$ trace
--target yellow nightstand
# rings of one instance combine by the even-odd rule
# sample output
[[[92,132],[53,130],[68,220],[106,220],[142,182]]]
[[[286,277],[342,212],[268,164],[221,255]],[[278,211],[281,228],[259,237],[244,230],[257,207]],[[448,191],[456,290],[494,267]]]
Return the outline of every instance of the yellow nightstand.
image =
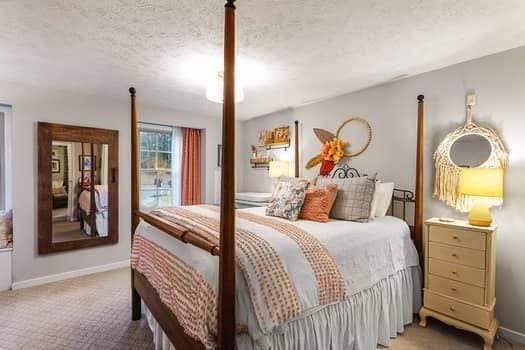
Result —
[[[425,221],[424,245],[425,269],[424,305],[420,311],[420,326],[426,327],[428,316],[433,317],[445,323],[455,327],[476,333],[484,339],[484,350],[492,349],[493,340],[499,325],[494,315],[495,299],[496,226],[483,227],[473,226],[464,221],[443,222],[436,218]]]

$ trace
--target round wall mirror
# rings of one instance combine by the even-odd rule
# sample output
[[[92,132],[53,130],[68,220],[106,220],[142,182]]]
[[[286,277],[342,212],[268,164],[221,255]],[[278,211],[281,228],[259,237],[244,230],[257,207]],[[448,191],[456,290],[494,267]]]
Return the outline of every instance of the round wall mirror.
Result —
[[[479,167],[489,159],[492,153],[492,146],[490,141],[484,136],[477,134],[466,134],[456,139],[450,147],[449,156],[451,161],[457,166],[463,168],[472,168]]]

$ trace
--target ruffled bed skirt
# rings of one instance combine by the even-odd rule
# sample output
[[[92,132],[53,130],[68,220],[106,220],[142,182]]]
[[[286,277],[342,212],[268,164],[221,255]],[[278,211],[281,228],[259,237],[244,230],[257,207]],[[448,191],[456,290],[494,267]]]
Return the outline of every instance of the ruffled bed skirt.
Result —
[[[380,281],[368,289],[352,296],[346,301],[327,305],[289,321],[277,329],[269,335],[255,341],[247,334],[239,335],[237,339],[238,349],[242,350],[261,349],[282,350],[299,349],[369,350],[376,349],[378,344],[388,347],[390,339],[403,332],[405,325],[412,323],[414,313],[418,311],[421,305],[421,271],[420,266],[408,268]],[[156,350],[175,350],[150,312],[145,308],[148,322],[152,331]]]

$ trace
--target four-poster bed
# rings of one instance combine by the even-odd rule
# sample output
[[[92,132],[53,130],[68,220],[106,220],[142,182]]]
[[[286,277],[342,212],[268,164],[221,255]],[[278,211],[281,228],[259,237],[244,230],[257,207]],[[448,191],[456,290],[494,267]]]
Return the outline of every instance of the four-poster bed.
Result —
[[[328,224],[298,222],[293,224],[281,219],[271,219],[257,212],[258,208],[235,212],[234,192],[235,157],[234,152],[235,138],[234,72],[235,64],[235,11],[234,0],[226,2],[224,58],[223,147],[221,206],[217,209],[209,206],[161,209],[148,213],[139,210],[139,176],[138,123],[135,88],[131,88],[132,168],[132,209],[131,213],[133,245],[131,278],[132,284],[132,320],[141,319],[141,298],[171,343],[178,349],[205,349],[216,345],[220,349],[234,349],[239,340],[244,345],[253,344],[245,338],[258,333],[257,343],[290,345],[294,338],[280,327],[285,321],[290,328],[303,326],[309,316],[299,320],[299,310],[305,310],[311,301],[322,317],[330,318],[330,308],[358,308],[347,299],[358,294],[366,296],[367,288],[383,291],[393,283],[408,294],[396,305],[404,311],[405,315],[389,315],[399,321],[384,326],[398,331],[412,316],[405,314],[418,311],[412,309],[412,296],[416,298],[418,284],[412,279],[418,272],[417,251],[406,241],[414,240],[418,252],[421,252],[422,208],[423,96],[418,96],[418,135],[415,197],[411,191],[396,190],[392,200],[402,202],[404,220],[407,203],[415,202],[415,219],[409,235],[407,225],[400,220],[390,218],[362,224],[333,220]],[[386,249],[385,240],[401,248],[396,252],[397,260],[404,262],[385,276],[383,271],[377,270],[377,281],[365,275],[358,284],[364,287],[349,291],[346,282],[349,278],[337,269],[343,269],[339,261],[343,255],[358,255],[366,245],[375,247],[369,256],[381,256]],[[303,250],[294,253],[309,261],[304,264],[314,273],[306,279],[313,282],[313,292],[289,287],[300,272],[288,274],[284,271],[269,271],[253,262],[267,263],[264,258],[272,256],[270,267],[283,265],[292,270],[295,263],[274,252],[285,247],[291,246],[289,253],[298,246]],[[337,239],[343,240],[349,228],[358,231],[367,227],[381,231],[379,227],[393,230],[363,239],[349,251],[342,251],[343,247],[327,247],[330,242],[323,241],[323,235],[316,235],[314,230],[336,232]],[[295,121],[295,177],[299,177],[299,124]],[[358,170],[345,166],[334,171],[333,176],[348,178],[359,176]],[[216,256],[219,256],[218,287],[201,276],[216,274]],[[365,347],[370,340],[376,343],[392,334],[383,334],[380,330],[373,340],[353,339]],[[271,245],[271,240],[278,236],[279,245]],[[279,295],[284,299],[276,303],[274,294]],[[279,335],[273,336],[271,331],[279,328]],[[167,281],[166,276],[172,276],[176,281]],[[192,262],[203,270],[192,267]],[[178,260],[177,253],[185,258]],[[170,269],[180,269],[173,274]],[[196,298],[200,302],[194,308]],[[174,309],[180,313],[176,317]]]

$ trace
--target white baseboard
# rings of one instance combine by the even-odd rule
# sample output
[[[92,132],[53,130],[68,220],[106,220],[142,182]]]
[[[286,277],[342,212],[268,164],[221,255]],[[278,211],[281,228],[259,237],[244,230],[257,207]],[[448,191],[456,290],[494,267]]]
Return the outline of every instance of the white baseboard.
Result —
[[[504,338],[513,342],[524,344],[525,344],[525,334],[503,327],[499,327],[498,331],[500,336]]]
[[[41,277],[27,280],[23,281],[15,282],[11,285],[13,290],[35,286],[49,283],[82,276],[89,275],[94,273],[103,272],[126,267],[130,266],[130,260],[121,261],[109,264],[96,266],[72,271],[51,275]]]

